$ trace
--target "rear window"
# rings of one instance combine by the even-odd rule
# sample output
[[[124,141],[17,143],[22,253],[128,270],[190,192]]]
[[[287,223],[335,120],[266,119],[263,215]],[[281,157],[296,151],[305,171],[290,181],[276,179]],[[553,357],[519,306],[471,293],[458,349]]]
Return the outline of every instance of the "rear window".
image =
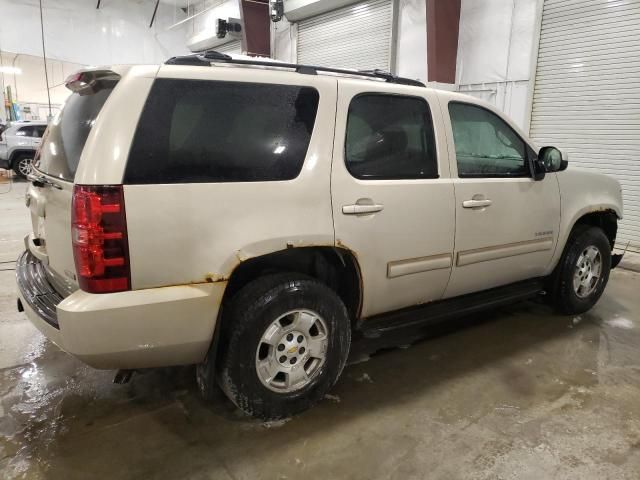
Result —
[[[319,93],[313,88],[283,85],[193,80],[157,79],[153,86],[139,122],[130,153],[125,174],[125,184],[239,182],[290,180],[298,176],[304,162],[315,122],[319,99]]]
[[[49,175],[69,181],[73,181],[85,143],[98,114],[118,81],[100,80],[93,89],[80,93],[74,93],[69,96],[62,110],[56,118],[51,122],[44,138],[39,157],[35,165],[38,170]]]

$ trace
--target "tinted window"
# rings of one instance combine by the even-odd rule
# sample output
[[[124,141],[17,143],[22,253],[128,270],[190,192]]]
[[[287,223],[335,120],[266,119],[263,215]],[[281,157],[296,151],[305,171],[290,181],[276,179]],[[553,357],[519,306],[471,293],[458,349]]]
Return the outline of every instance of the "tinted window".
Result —
[[[70,181],[73,181],[83,148],[97,116],[115,86],[116,81],[106,80],[98,81],[93,90],[81,93],[74,93],[69,96],[62,110],[51,123],[44,138],[39,157],[36,162],[36,168],[44,173]]]
[[[34,129],[34,137],[42,138],[47,127],[43,125],[41,126],[35,126]]]
[[[129,157],[125,178],[126,183],[148,184],[155,183],[239,182],[288,180],[296,177],[302,168],[314,126],[319,98],[318,92],[312,88],[281,85],[189,80],[157,79],[154,84],[142,114]]]
[[[366,179],[406,179],[437,178],[437,164],[434,134],[429,107],[425,100],[413,97],[373,94],[364,94],[353,99],[349,108],[346,137],[345,154],[346,164],[350,173],[357,178]]]
[[[16,136],[19,136],[30,137],[34,136],[34,132],[33,127],[29,126],[27,127],[23,127],[19,128],[16,132]]]
[[[460,177],[506,177],[513,176],[520,177],[529,175],[526,162],[526,146],[524,142],[512,128],[497,115],[483,108],[469,104],[451,102],[449,106],[457,159],[458,173]]]

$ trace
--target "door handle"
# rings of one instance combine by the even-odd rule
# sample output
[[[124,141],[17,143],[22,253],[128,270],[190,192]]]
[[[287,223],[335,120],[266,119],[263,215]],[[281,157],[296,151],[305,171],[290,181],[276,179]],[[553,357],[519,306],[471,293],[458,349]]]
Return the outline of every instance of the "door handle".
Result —
[[[348,215],[369,214],[379,212],[383,210],[384,206],[379,204],[364,205],[360,204],[356,204],[352,205],[346,205],[342,207],[343,214]]]
[[[481,200],[467,200],[462,202],[463,209],[464,208],[476,208],[487,207],[492,205],[492,201],[488,199],[485,199]]]

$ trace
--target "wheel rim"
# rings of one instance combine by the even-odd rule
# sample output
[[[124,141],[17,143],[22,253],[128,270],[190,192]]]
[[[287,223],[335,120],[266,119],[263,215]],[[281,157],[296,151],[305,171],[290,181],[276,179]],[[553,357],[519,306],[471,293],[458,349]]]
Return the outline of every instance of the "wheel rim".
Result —
[[[328,332],[325,321],[316,313],[310,310],[298,309],[285,313],[272,322],[261,337],[256,353],[256,372],[262,384],[270,390],[281,393],[288,393],[302,389],[310,383],[319,373],[325,362],[328,343]]]
[[[19,161],[18,165],[18,169],[21,175],[22,175],[26,177],[31,171],[32,165],[32,159],[30,158],[24,158]]]
[[[598,248],[594,246],[589,246],[583,250],[577,261],[574,272],[573,285],[575,294],[580,298],[585,298],[592,294],[596,289],[601,277],[602,267],[602,256]]]

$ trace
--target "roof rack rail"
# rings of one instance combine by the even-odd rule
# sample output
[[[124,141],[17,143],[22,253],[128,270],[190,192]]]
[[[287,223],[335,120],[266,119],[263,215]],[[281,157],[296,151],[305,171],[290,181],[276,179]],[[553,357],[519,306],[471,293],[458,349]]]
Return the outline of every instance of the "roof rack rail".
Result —
[[[236,59],[226,54],[215,51],[208,51],[203,53],[173,57],[166,61],[165,64],[172,65],[209,66],[213,63],[226,63],[240,65],[245,65],[262,66],[293,69],[298,73],[302,74],[315,75],[319,72],[324,72],[363,77],[381,80],[391,83],[413,86],[425,87],[425,84],[417,80],[396,76],[388,72],[379,69],[369,70],[353,70],[289,63],[256,60]]]

